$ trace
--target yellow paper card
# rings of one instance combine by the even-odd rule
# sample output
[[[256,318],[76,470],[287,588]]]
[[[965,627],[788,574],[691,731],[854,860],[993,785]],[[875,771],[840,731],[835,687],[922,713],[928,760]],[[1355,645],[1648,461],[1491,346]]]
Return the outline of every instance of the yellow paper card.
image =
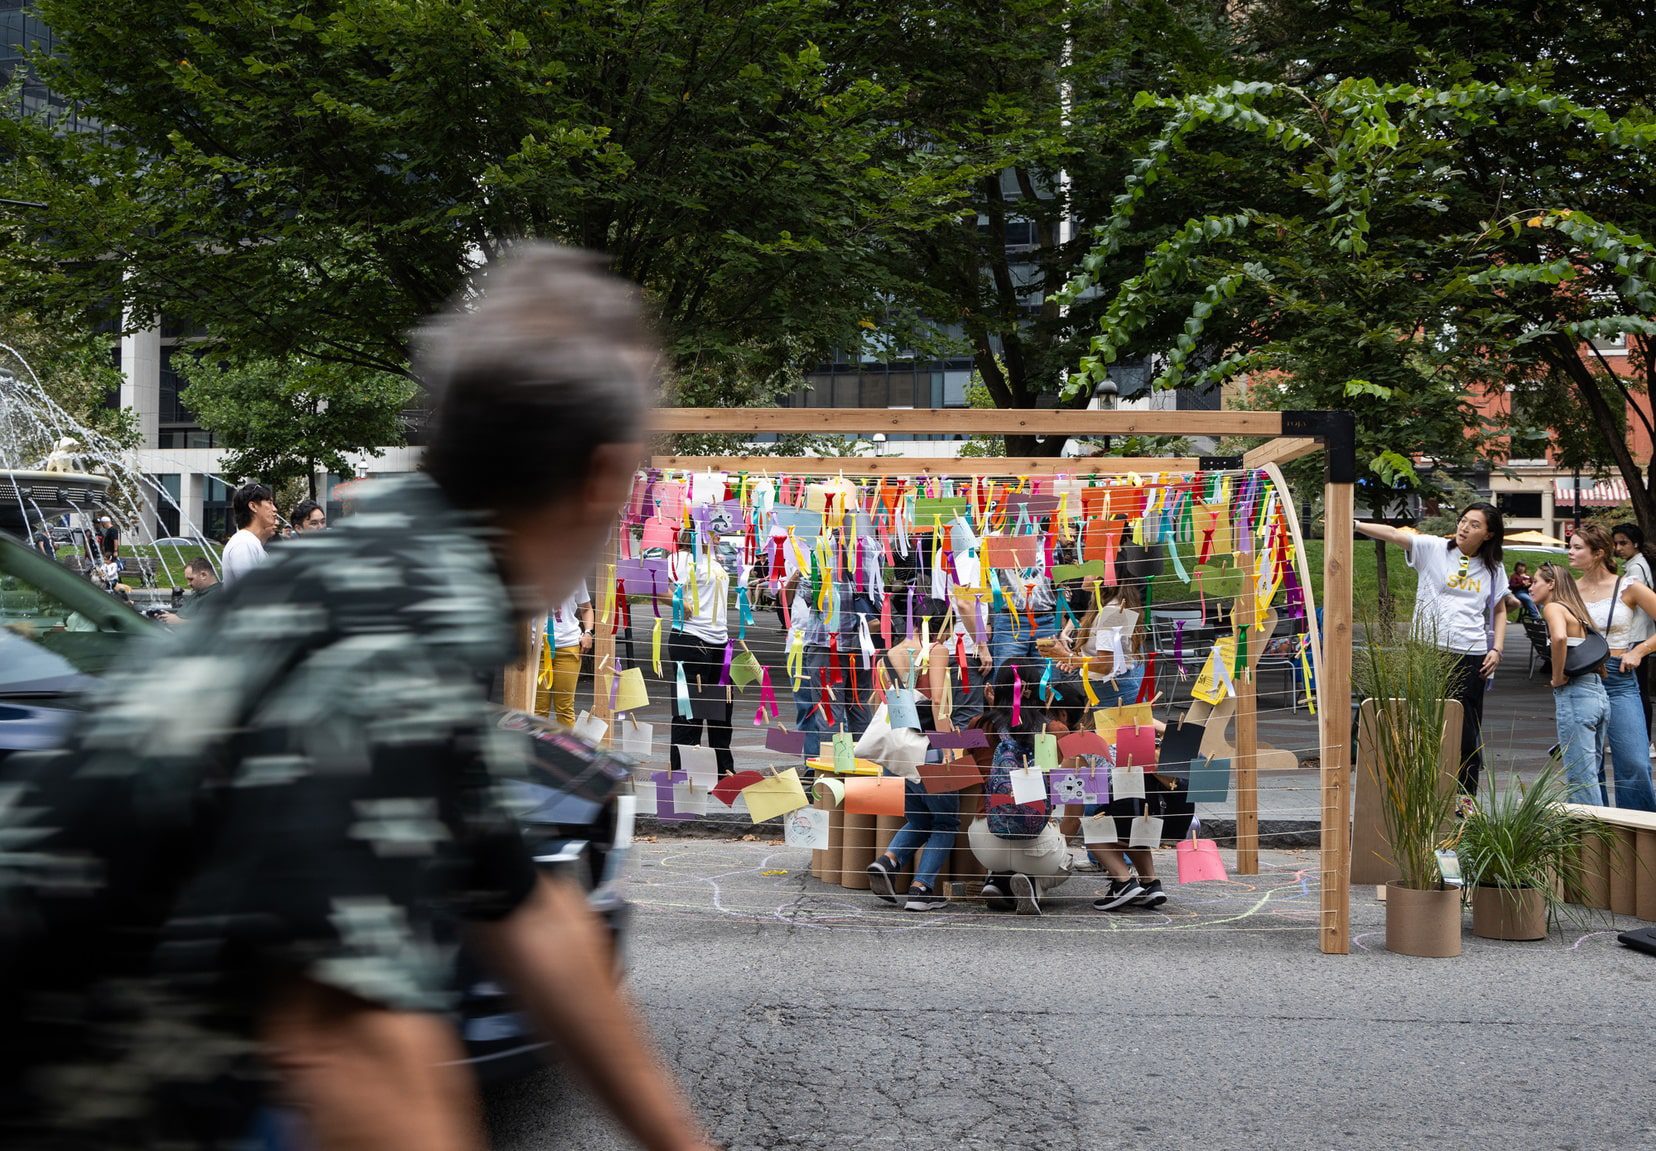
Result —
[[[1227,689],[1219,674],[1220,663],[1228,669],[1234,662],[1236,650],[1236,639],[1228,635],[1217,640],[1200,674],[1190,690],[1193,698],[1215,706],[1226,697]]]
[[[1116,729],[1122,726],[1152,726],[1154,719],[1151,703],[1146,702],[1101,709],[1094,713],[1095,729],[1106,742],[1114,744]]]
[[[622,670],[618,683],[614,711],[619,712],[631,712],[648,706],[649,700],[642,669],[637,667],[630,667]]]
[[[741,792],[747,803],[752,820],[756,823],[808,806],[809,802],[795,768],[790,768],[783,772],[748,786]]]

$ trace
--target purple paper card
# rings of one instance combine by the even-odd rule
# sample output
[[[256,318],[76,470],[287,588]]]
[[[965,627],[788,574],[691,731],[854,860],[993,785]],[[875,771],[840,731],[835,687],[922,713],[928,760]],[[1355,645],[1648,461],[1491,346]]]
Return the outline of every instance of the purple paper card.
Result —
[[[1066,804],[1100,804],[1109,802],[1109,777],[1107,768],[1078,767],[1073,769],[1061,769],[1049,774],[1049,790],[1050,802],[1054,807]]]
[[[940,749],[963,750],[988,747],[986,734],[980,729],[966,729],[950,732],[926,732],[926,736],[932,747]]]
[[[783,754],[803,755],[805,751],[807,733],[776,728],[769,728],[766,733],[766,749]]]
[[[677,813],[674,804],[674,784],[689,782],[688,773],[681,771],[660,771],[654,773],[652,777],[656,791],[656,819],[663,821],[689,820],[694,816],[689,813]]]
[[[625,584],[629,597],[651,596],[654,587],[656,595],[670,595],[670,583],[667,573],[668,564],[666,559],[622,559],[616,566],[616,578]]]

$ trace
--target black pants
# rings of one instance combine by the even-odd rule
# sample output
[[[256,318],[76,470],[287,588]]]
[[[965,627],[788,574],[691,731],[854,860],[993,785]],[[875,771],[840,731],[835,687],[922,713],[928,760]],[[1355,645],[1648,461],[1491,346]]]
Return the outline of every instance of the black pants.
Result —
[[[1448,698],[1458,701],[1462,705],[1461,760],[1458,776],[1461,791],[1468,795],[1477,795],[1483,760],[1483,746],[1481,731],[1485,692],[1485,683],[1482,669],[1483,655],[1458,655],[1451,674]]]
[[[731,749],[733,707],[726,688],[719,685],[723,665],[724,647],[708,643],[685,631],[671,634],[668,645],[668,658],[683,665],[692,705],[692,716],[686,719],[681,715],[676,694],[676,675],[670,682],[675,693],[672,705],[670,768],[680,770],[678,745],[699,745],[702,741],[702,731],[705,724],[707,746],[715,750],[718,770],[721,777],[734,771]]]
[[[1645,720],[1647,733],[1651,732],[1652,704],[1649,687],[1650,660],[1641,660],[1635,671],[1636,678],[1639,685],[1641,701]]]

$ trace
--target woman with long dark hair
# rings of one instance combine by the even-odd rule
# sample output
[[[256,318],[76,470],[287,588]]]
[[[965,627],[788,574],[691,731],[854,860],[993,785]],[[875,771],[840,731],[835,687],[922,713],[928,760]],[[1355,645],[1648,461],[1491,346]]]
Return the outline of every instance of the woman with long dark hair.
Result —
[[[1604,635],[1611,651],[1604,673],[1604,688],[1609,700],[1608,737],[1614,776],[1615,806],[1647,811],[1656,810],[1649,759],[1649,734],[1644,717],[1636,671],[1656,645],[1650,618],[1656,611],[1656,591],[1617,573],[1611,533],[1598,524],[1583,524],[1572,532],[1569,542],[1569,565],[1578,573],[1575,582],[1595,629]]]
[[[1553,691],[1558,741],[1570,802],[1597,805],[1603,804],[1600,775],[1610,707],[1603,683],[1603,665],[1569,674],[1566,669],[1569,651],[1597,630],[1571,574],[1564,566],[1548,562],[1538,566],[1531,592],[1542,611],[1550,640]]]
[[[1412,627],[1414,634],[1457,657],[1447,696],[1461,703],[1463,714],[1459,782],[1464,795],[1476,796],[1483,760],[1482,721],[1485,686],[1500,664],[1507,622],[1504,606],[1509,580],[1503,565],[1504,522],[1500,510],[1482,500],[1467,505],[1460,514],[1454,535],[1447,540],[1379,523],[1360,522],[1355,525],[1359,534],[1403,547],[1408,564],[1417,571],[1417,588]]]

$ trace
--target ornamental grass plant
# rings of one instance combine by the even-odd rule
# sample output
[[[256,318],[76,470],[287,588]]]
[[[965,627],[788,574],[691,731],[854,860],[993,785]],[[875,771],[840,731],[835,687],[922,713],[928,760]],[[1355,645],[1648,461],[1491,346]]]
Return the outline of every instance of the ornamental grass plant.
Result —
[[[1541,892],[1552,923],[1563,902],[1557,882],[1562,879],[1566,890],[1579,885],[1583,845],[1596,840],[1608,846],[1616,835],[1611,825],[1567,810],[1568,787],[1556,760],[1528,785],[1513,775],[1492,790],[1462,822],[1457,849],[1469,894],[1477,886]]]
[[[1457,789],[1443,780],[1442,744],[1445,704],[1457,658],[1418,629],[1401,627],[1389,619],[1364,624],[1368,642],[1355,653],[1354,679],[1362,696],[1376,700],[1374,729],[1369,733],[1374,754],[1368,767],[1377,781],[1390,848],[1404,886],[1421,891],[1440,886],[1440,874],[1435,850],[1452,845]]]

